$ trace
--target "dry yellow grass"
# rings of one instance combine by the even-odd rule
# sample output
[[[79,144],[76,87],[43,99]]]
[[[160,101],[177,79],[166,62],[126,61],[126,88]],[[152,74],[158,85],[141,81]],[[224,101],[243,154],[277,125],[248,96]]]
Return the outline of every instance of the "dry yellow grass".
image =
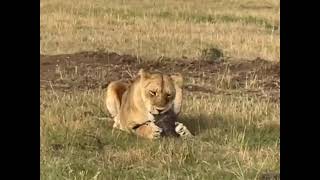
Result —
[[[177,57],[185,56],[194,57],[198,55],[200,49],[211,47],[217,47],[223,50],[227,56],[250,58],[260,57],[265,59],[279,61],[280,38],[280,27],[279,23],[280,5],[278,0],[245,1],[235,0],[214,1],[206,0],[197,1],[191,0],[165,0],[161,1],[153,0],[104,1],[96,0],[71,0],[67,1],[59,0],[42,0],[40,4],[41,16],[40,20],[41,42],[40,54],[52,54],[71,53],[86,50],[94,50],[101,49],[123,53],[133,54],[140,57],[156,58],[160,56]]]

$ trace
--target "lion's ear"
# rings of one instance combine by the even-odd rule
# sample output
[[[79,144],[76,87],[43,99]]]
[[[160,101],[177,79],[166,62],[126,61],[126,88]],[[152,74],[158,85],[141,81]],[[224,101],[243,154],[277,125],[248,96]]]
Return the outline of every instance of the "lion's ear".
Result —
[[[147,72],[142,68],[141,68],[138,73],[138,75],[144,79],[148,78],[149,77],[149,73]]]
[[[181,74],[179,73],[175,73],[177,74],[174,74],[170,76],[174,82],[178,87],[182,88],[183,84],[183,78]]]

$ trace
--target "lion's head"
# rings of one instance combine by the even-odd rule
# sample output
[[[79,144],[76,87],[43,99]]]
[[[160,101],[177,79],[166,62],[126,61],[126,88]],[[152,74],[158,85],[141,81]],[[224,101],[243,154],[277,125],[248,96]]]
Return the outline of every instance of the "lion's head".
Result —
[[[140,82],[142,99],[148,111],[152,114],[160,114],[164,113],[169,110],[172,106],[173,105],[173,101],[176,95],[176,86],[181,87],[183,79],[181,74],[169,75],[162,74],[158,73],[150,73],[146,72],[142,69],[141,68],[139,72],[140,78]]]

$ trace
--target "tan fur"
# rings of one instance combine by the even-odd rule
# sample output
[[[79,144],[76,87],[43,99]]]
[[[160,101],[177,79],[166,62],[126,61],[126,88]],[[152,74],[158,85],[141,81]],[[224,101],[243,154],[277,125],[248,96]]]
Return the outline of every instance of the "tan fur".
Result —
[[[114,117],[119,113],[119,111],[121,103],[121,98],[123,94],[127,89],[128,88],[128,84],[124,82],[118,81],[112,81],[108,86],[106,94],[107,94],[106,97],[116,97],[114,98],[106,98],[106,106],[113,118]]]
[[[183,79],[181,75],[182,74],[168,75],[157,73],[149,73],[141,69],[138,74],[135,80],[130,84],[120,81],[113,81],[108,85],[106,95],[106,107],[114,119],[114,123],[113,127],[129,132],[132,132],[140,136],[151,139],[158,138],[161,132],[161,128],[160,128],[154,124],[154,115],[161,113],[165,113],[171,108],[177,115],[180,111],[182,102],[182,89]]]

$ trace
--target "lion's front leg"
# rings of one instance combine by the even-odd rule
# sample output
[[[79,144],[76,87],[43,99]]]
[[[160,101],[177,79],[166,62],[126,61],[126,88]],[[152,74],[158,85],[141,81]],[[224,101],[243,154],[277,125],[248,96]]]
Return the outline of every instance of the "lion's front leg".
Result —
[[[185,125],[179,122],[175,122],[175,131],[182,137],[191,137],[193,136],[191,132],[189,131]]]
[[[134,130],[135,134],[137,134],[139,136],[144,137],[150,139],[157,139],[161,137],[160,135],[162,131],[162,129],[156,125],[155,126],[154,122],[148,122],[146,123],[142,125],[141,125]]]

